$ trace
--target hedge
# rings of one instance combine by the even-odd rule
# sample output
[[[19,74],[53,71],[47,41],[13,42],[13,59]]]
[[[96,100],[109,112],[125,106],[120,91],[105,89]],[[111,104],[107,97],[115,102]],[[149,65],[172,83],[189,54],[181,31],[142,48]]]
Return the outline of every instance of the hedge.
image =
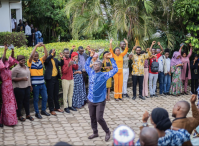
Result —
[[[21,47],[25,45],[26,45],[27,41],[26,37],[23,32],[11,32],[13,33],[9,32],[0,32],[0,45],[3,45],[4,43],[8,44],[12,44],[17,47]]]
[[[49,51],[54,48],[56,49],[57,54],[56,54],[58,59],[59,57],[59,53],[63,51],[65,49],[63,48],[68,48],[70,50],[74,44],[76,46],[75,51],[77,51],[79,46],[83,46],[85,49],[89,44],[91,48],[96,49],[102,49],[109,50],[109,41],[107,40],[72,40],[69,42],[60,42],[45,44],[46,47],[48,51]],[[28,59],[32,51],[33,47],[22,47],[18,48],[15,48],[15,58],[18,55],[23,55]],[[38,52],[40,57],[42,57],[44,55],[44,51],[43,47],[39,47],[38,49],[37,47],[37,52]],[[114,41],[113,44],[113,48],[117,47],[119,44],[119,42],[118,41]],[[0,48],[0,58],[3,54],[3,52],[4,48]],[[8,59],[9,55],[10,57],[11,52],[12,51],[8,50],[6,55]]]

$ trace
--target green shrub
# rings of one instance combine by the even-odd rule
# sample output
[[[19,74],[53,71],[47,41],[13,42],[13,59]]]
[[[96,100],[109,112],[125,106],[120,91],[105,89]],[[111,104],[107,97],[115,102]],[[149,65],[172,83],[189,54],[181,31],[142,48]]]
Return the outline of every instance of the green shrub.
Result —
[[[0,32],[0,45],[3,45],[4,43],[8,44],[12,44],[16,47],[21,47],[25,45],[26,45],[27,41],[26,37],[23,32],[12,32],[14,33],[8,32]]]
[[[109,47],[110,45],[108,40],[72,40],[69,42],[60,42],[45,44],[46,47],[48,51],[49,51],[54,48],[56,49],[57,54],[56,54],[58,59],[59,57],[59,53],[63,51],[65,47],[66,48],[71,49],[74,44],[76,46],[75,51],[77,51],[79,46],[83,46],[85,49],[89,44],[91,48],[95,49],[99,49],[104,48],[105,50],[109,50]],[[28,59],[31,53],[33,48],[31,47],[23,47],[25,46],[18,48],[15,49],[15,58],[18,55],[23,55]],[[44,51],[43,47],[39,47],[38,49],[37,47],[37,52],[38,52],[40,57],[42,57],[44,55]],[[116,42],[113,42],[113,48],[114,48],[120,45],[118,41],[114,41]],[[7,58],[11,55],[11,51],[9,49],[6,54]],[[3,54],[3,48],[0,48],[0,58]]]

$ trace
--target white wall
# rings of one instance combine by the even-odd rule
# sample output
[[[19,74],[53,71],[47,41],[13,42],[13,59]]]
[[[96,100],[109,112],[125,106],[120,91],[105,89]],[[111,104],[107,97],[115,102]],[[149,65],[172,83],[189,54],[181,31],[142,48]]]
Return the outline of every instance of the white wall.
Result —
[[[9,2],[9,0],[1,0],[2,7],[0,9],[0,32],[12,31],[11,26],[11,9],[16,9],[16,14],[17,24],[19,23],[19,19],[22,19],[22,3],[20,2]]]
[[[0,32],[11,31],[10,22],[11,13],[9,3],[8,1],[1,1],[2,7],[0,9]]]

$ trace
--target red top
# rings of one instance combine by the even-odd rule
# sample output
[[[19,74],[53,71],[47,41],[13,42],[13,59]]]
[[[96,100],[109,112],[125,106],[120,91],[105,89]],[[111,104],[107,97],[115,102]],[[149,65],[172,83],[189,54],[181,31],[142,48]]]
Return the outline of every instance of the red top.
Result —
[[[72,61],[69,57],[67,60],[64,56],[63,60],[64,58],[64,65],[61,67],[62,77],[61,79],[64,80],[62,79],[68,80],[72,80],[73,78],[73,69],[78,70],[78,64],[74,64],[69,67],[69,62]]]
[[[154,74],[158,74],[158,72],[151,72],[151,66],[153,61],[154,61],[158,62],[158,58],[161,57],[161,54],[160,53],[156,54],[157,58],[155,58],[149,59],[149,73]]]

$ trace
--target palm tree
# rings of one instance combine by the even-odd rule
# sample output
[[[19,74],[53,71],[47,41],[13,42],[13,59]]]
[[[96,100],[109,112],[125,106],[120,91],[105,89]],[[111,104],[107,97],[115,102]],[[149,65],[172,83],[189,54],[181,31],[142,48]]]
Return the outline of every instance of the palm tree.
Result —
[[[66,12],[67,16],[71,18],[72,24],[72,35],[74,39],[79,39],[79,37],[83,35],[92,38],[97,33],[106,32],[108,36],[116,39],[120,39],[127,38],[133,44],[139,45],[145,48],[152,37],[153,34],[157,32],[158,29],[160,29],[166,33],[168,37],[168,44],[171,46],[172,44],[169,40],[173,39],[171,35],[167,29],[165,32],[165,28],[167,28],[167,24],[161,23],[160,19],[154,14],[156,10],[154,4],[158,0],[69,0],[66,5]],[[164,10],[167,8],[163,5],[161,5],[162,10],[161,14],[169,12]],[[162,0],[158,3],[164,4],[166,0]],[[108,26],[108,28],[106,27],[106,31],[104,31],[105,27],[104,26]]]

